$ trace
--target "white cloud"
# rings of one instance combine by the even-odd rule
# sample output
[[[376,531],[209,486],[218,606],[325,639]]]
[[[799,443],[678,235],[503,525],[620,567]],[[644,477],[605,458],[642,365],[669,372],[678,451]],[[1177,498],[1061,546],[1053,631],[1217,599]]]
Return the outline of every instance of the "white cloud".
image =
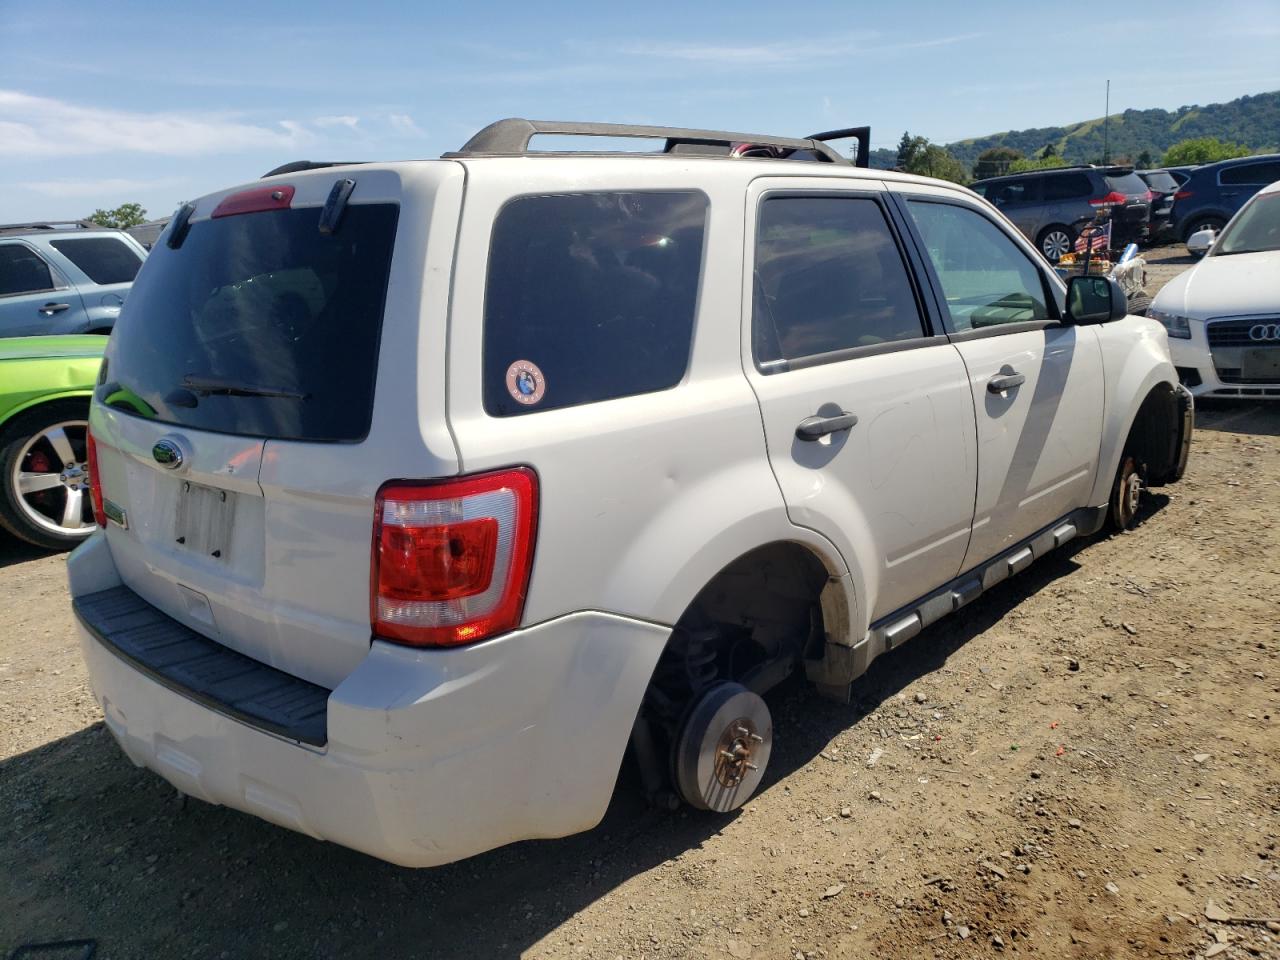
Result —
[[[620,48],[619,52],[627,55],[704,64],[758,66],[808,62],[844,57],[855,54],[866,54],[950,45],[982,37],[981,33],[969,33],[901,43],[885,43],[875,34],[832,37],[818,45],[809,40],[733,45],[709,43],[663,42],[631,44]]]
[[[408,135],[419,137],[425,136],[425,132],[419,127],[409,115],[405,114],[393,113],[388,118],[391,125],[397,132]]]
[[[137,112],[83,106],[52,98],[34,96],[11,90],[0,90],[0,157],[34,158],[129,152],[176,156],[188,156],[258,149],[293,149],[313,141],[315,136],[297,121],[284,120],[273,124],[250,123],[233,115],[165,112]]]
[[[76,198],[83,197],[110,198],[118,196],[133,196],[144,191],[176,187],[184,183],[183,178],[171,178],[148,180],[122,178],[84,179],[31,181],[17,184],[19,188],[46,196],[61,198]]]
[[[315,125],[324,128],[341,126],[352,130],[356,129],[360,119],[358,116],[348,115],[318,116],[313,121]]]

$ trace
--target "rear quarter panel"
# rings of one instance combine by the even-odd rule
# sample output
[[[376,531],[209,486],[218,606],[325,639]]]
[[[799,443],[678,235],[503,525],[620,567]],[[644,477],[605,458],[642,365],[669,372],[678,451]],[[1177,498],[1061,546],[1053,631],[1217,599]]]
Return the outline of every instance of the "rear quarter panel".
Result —
[[[0,359],[0,426],[26,410],[43,403],[59,399],[78,397],[88,398],[91,394],[101,361],[101,357],[82,357],[78,358],[50,357],[13,360]]]

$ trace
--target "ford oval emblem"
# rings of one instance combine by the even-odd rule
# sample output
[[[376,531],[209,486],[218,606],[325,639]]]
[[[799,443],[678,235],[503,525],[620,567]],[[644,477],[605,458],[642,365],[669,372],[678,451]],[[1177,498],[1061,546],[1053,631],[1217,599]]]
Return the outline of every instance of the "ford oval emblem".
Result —
[[[162,439],[155,444],[152,449],[153,459],[159,464],[169,469],[176,469],[183,465],[184,457],[180,447],[174,441],[167,439]]]

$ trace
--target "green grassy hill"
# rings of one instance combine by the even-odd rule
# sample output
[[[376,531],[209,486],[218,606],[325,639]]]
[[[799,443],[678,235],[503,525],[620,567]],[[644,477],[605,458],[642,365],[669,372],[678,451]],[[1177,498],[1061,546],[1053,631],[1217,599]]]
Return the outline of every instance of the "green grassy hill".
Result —
[[[1127,110],[1113,114],[1109,121],[1109,157],[1133,159],[1145,150],[1158,159],[1165,150],[1179,141],[1199,137],[1212,137],[1241,144],[1257,152],[1280,149],[1280,90],[1239,98],[1225,103],[1184,106],[1172,111],[1160,109]],[[947,145],[947,149],[970,169],[980,152],[993,146],[1008,146],[1019,150],[1029,157],[1037,154],[1049,143],[1070,163],[1100,162],[1103,154],[1103,118],[1096,118],[1064,126],[1012,131],[968,139]],[[873,167],[892,167],[897,151],[881,149],[872,152]]]

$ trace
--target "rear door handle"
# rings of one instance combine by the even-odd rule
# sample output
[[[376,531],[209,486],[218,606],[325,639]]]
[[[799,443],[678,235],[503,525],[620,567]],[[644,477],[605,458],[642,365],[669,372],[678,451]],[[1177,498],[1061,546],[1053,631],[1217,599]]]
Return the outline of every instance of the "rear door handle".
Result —
[[[51,315],[70,309],[70,303],[61,303],[49,302],[38,308],[38,312],[47,315]]]
[[[995,376],[988,381],[987,387],[990,392],[999,394],[1022,385],[1026,379],[1022,374],[1015,373],[1010,375]]]
[[[851,429],[858,421],[857,415],[845,411],[837,415],[828,417],[812,416],[805,419],[796,427],[796,437],[803,441],[816,441],[823,436]]]

